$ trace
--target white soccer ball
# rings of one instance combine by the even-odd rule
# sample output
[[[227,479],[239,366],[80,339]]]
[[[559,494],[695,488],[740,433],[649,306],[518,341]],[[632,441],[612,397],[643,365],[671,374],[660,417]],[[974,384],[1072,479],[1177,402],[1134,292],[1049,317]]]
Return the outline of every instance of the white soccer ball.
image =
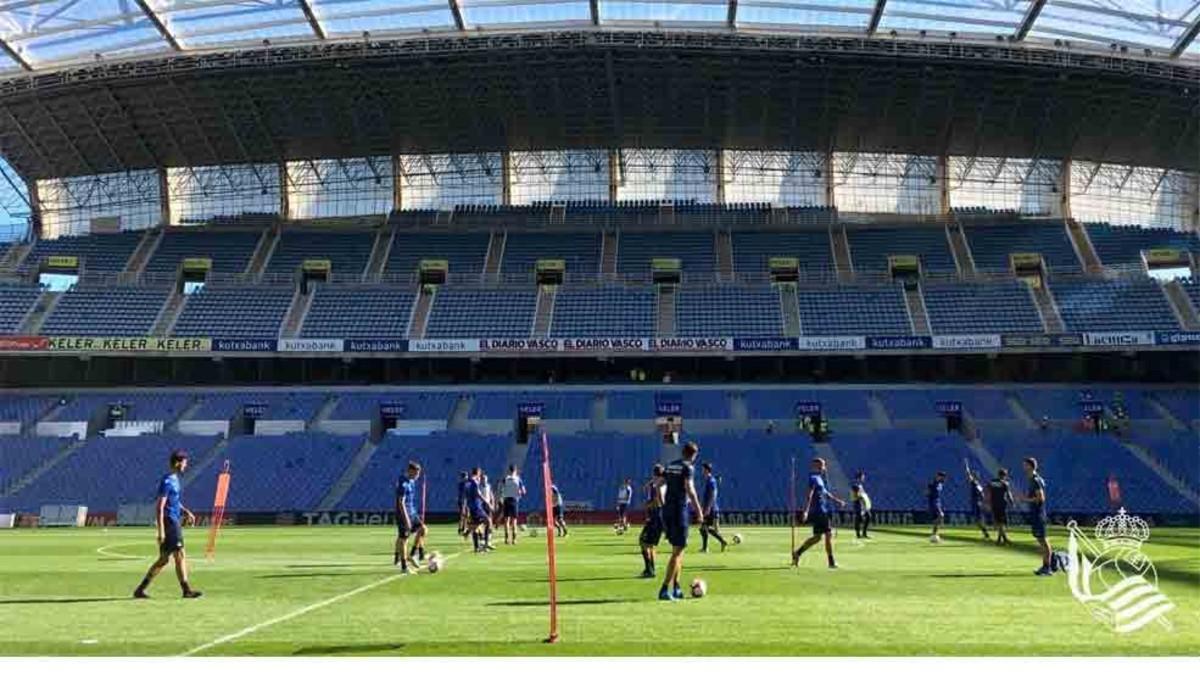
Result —
[[[703,598],[707,593],[707,584],[703,579],[695,578],[691,583],[690,589],[692,597],[697,598]]]
[[[735,545],[743,543],[743,536],[739,533],[735,533],[732,538],[732,540]]]
[[[528,529],[526,524],[521,524],[518,529],[522,532],[526,532]]]
[[[930,542],[936,544],[941,542],[941,537],[935,534],[930,536]]]
[[[529,528],[528,531],[528,535],[533,538],[534,538],[538,537],[539,531],[537,528]]]
[[[427,563],[427,568],[430,573],[438,573],[446,563],[436,551],[429,559]]]

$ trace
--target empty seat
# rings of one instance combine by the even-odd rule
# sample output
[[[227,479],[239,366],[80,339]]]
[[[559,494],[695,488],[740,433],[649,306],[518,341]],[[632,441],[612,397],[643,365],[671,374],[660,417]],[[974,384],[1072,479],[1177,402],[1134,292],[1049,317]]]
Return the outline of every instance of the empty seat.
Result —
[[[924,284],[922,290],[931,327],[934,334],[950,335],[957,334],[984,334],[1017,332],[1028,333],[1042,332],[1043,326],[1029,290],[1022,282],[1010,281],[988,284]]]
[[[1158,282],[1151,279],[1128,279],[1105,281],[1071,281],[1052,279],[1050,285],[1064,323],[1069,330],[1091,331],[1169,330],[1178,330],[1180,326]]]
[[[550,334],[555,337],[638,337],[654,335],[656,326],[656,291],[650,287],[627,287],[573,288],[565,286],[558,291],[555,301]]]
[[[911,335],[911,325],[901,287],[897,285],[884,286],[840,286],[827,289],[804,287],[798,292],[798,300],[802,332],[806,335]]]
[[[466,289],[447,287],[439,290],[434,300],[426,332],[426,338],[453,338],[492,337],[525,338],[531,334],[537,298],[537,290],[513,289]]]
[[[62,294],[39,331],[45,335],[92,336],[140,336],[149,335],[170,293],[169,287],[82,286],[78,285]]]
[[[294,292],[291,288],[260,286],[249,287],[243,286],[222,287],[209,284],[198,292],[188,297],[173,329],[173,334],[179,336],[195,336],[221,338],[272,338],[277,336],[282,322],[290,306]]]
[[[323,284],[317,286],[312,302],[304,321],[301,334],[306,337],[365,338],[392,338],[397,339],[406,337],[415,292],[391,287],[369,286],[332,286]]]
[[[777,336],[783,334],[783,324],[778,290],[769,285],[739,286],[680,287],[677,292],[677,305],[676,333],[683,337],[714,337],[718,336],[753,337]]]

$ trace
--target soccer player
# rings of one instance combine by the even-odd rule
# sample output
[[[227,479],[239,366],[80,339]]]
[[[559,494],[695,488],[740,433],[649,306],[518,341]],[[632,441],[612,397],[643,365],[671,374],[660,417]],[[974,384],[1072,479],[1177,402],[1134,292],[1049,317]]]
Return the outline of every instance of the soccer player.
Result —
[[[471,481],[470,474],[466,471],[459,472],[458,486],[458,498],[459,526],[458,531],[465,541],[469,535],[468,526],[470,518],[467,506],[466,495],[468,485]]]
[[[944,484],[947,474],[943,471],[938,471],[933,480],[927,485],[927,494],[928,508],[932,523],[931,541],[935,543],[941,542],[939,532],[944,522],[944,513],[942,499]]]
[[[618,519],[616,524],[616,528],[619,533],[623,533],[628,530],[629,525],[628,520],[628,508],[632,501],[633,493],[633,488],[631,479],[627,478],[618,490],[617,505],[617,511]]]
[[[646,512],[645,522],[639,537],[639,542],[644,562],[643,578],[656,578],[656,549],[661,540],[664,529],[662,509],[664,501],[664,489],[665,468],[660,464],[656,463],[652,469],[652,475],[649,481],[643,487],[646,498],[645,506]]]
[[[551,489],[553,501],[554,513],[554,525],[556,533],[560,536],[567,537],[569,533],[565,519],[565,514],[563,498],[561,493],[556,484],[552,484]]]
[[[845,502],[837,497],[829,491],[826,476],[826,462],[822,457],[816,457],[810,462],[809,487],[805,504],[801,514],[802,522],[812,521],[813,534],[792,553],[792,565],[798,567],[800,556],[824,537],[827,562],[830,569],[837,569],[833,551],[833,532],[831,518],[833,511],[831,501],[845,507]]]
[[[188,454],[183,450],[174,450],[170,456],[170,471],[159,482],[156,505],[156,538],[159,550],[159,557],[150,567],[133,594],[134,598],[145,599],[149,597],[145,590],[173,556],[178,581],[182,591],[182,597],[189,599],[202,597],[202,592],[191,587],[188,580],[188,573],[182,528],[184,524],[195,523],[195,515],[182,505],[180,475],[186,471],[188,464]]]
[[[719,534],[719,524],[720,514],[718,498],[719,480],[713,471],[711,463],[706,462],[702,464],[703,477],[705,481],[702,501],[704,508],[704,524],[701,528],[702,545],[701,552],[708,553],[708,540],[711,535],[721,544],[722,553],[727,549],[727,541]]]
[[[1038,463],[1035,457],[1025,457],[1023,461],[1023,467],[1029,484],[1027,495],[1020,500],[1030,505],[1029,512],[1031,531],[1040,548],[1042,556],[1042,566],[1034,573],[1039,576],[1049,576],[1053,573],[1051,569],[1052,548],[1046,536],[1047,512],[1045,482],[1038,472]]]
[[[663,583],[658,596],[659,600],[672,601],[682,599],[684,595],[680,587],[683,553],[687,545],[689,522],[689,505],[695,508],[699,526],[704,527],[704,516],[693,482],[694,470],[693,465],[699,451],[698,444],[689,441],[683,446],[681,458],[669,463],[664,472],[665,493],[663,511],[663,523],[666,537],[672,548]]]
[[[870,498],[865,488],[865,473],[862,469],[856,473],[854,480],[851,484],[851,499],[854,509],[856,538],[864,538],[869,539],[868,528],[872,518],[872,506]]]
[[[490,544],[491,527],[490,506],[484,498],[482,483],[484,479],[483,472],[480,467],[475,467],[470,474],[471,480],[467,485],[466,498],[469,520],[468,526],[474,547],[474,552],[478,553],[495,550]]]
[[[1008,478],[1008,473],[1006,469],[1000,469],[995,477],[988,483],[988,494],[992,516],[992,520],[997,532],[996,545],[1004,545],[1010,543],[1007,533],[1008,519],[1007,515],[1009,506],[1014,502]]]
[[[517,539],[517,525],[519,517],[519,500],[526,495],[526,489],[519,475],[515,465],[509,465],[508,473],[503,480],[501,487],[502,509],[502,515],[504,522],[506,544],[515,544]]]
[[[970,492],[972,515],[983,535],[984,539],[990,541],[991,538],[986,526],[986,522],[984,512],[984,489],[976,474],[967,466],[964,459]]]
[[[395,513],[398,531],[395,547],[393,564],[400,567],[402,574],[409,574],[409,562],[416,566],[412,559],[419,554],[419,559],[424,561],[424,538],[427,532],[426,526],[421,520],[415,501],[421,469],[420,464],[411,460],[407,466],[405,475],[400,478],[397,483],[395,499]],[[412,547],[406,555],[407,540],[411,537],[414,539]]]

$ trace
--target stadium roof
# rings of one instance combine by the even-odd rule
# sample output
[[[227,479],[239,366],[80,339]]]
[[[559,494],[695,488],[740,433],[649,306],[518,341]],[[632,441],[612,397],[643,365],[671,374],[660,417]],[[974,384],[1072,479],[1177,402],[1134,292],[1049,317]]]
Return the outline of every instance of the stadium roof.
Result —
[[[279,44],[359,39],[366,30],[376,39],[414,34],[511,31],[538,28],[576,29],[586,27],[689,29],[732,28],[739,31],[785,31],[805,34],[918,35],[930,40],[980,37],[1037,43],[1071,42],[1072,47],[1126,48],[1153,57],[1200,61],[1200,0],[693,0],[686,2],[661,0],[0,0],[0,74],[49,69],[112,59],[262,45],[264,40]]]

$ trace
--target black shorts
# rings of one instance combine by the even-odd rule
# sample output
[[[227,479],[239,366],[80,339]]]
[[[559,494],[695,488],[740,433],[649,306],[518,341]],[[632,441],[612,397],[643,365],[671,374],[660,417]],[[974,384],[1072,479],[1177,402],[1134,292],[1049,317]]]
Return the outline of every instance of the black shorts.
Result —
[[[984,512],[982,503],[976,502],[972,504],[972,516],[976,521],[980,521],[984,520]]]
[[[822,535],[832,533],[832,526],[830,518],[828,514],[822,511],[818,511],[810,514],[809,519],[812,526],[813,535]]]
[[[719,530],[720,524],[720,512],[715,512],[705,517],[705,528],[713,532]]]
[[[514,498],[504,498],[502,508],[503,518],[518,518],[519,516],[518,501]]]
[[[653,512],[648,512],[643,528],[639,537],[640,545],[653,547],[660,544],[664,531],[664,524],[661,512]]]
[[[1032,536],[1037,539],[1045,539],[1046,535],[1046,519],[1044,515],[1035,513],[1030,515],[1030,524]]]
[[[935,521],[939,519],[944,518],[944,513],[942,508],[940,504],[930,504],[928,508],[929,514],[932,520]]]
[[[626,513],[628,505],[623,503],[617,503],[617,511],[618,517],[623,518]]]
[[[992,513],[992,523],[996,526],[1007,526],[1008,524],[1007,508],[996,508],[993,504]]]
[[[184,549],[184,541],[182,527],[179,521],[173,520],[169,518],[164,518],[164,538],[160,548],[160,554],[170,554]]]
[[[688,541],[688,536],[690,524],[689,516],[685,513],[677,513],[664,512],[663,517],[663,523],[666,539],[673,547],[680,548],[686,548]]]
[[[398,534],[399,538],[408,538],[420,530],[423,525],[421,520],[414,517],[410,517],[410,527],[406,527],[403,519],[400,514],[396,514],[396,518]]]
[[[473,512],[469,514],[469,523],[472,528],[489,523],[490,520],[488,515],[484,512]]]
[[[564,507],[560,505],[554,506],[554,518],[559,521],[565,522],[565,516]]]

